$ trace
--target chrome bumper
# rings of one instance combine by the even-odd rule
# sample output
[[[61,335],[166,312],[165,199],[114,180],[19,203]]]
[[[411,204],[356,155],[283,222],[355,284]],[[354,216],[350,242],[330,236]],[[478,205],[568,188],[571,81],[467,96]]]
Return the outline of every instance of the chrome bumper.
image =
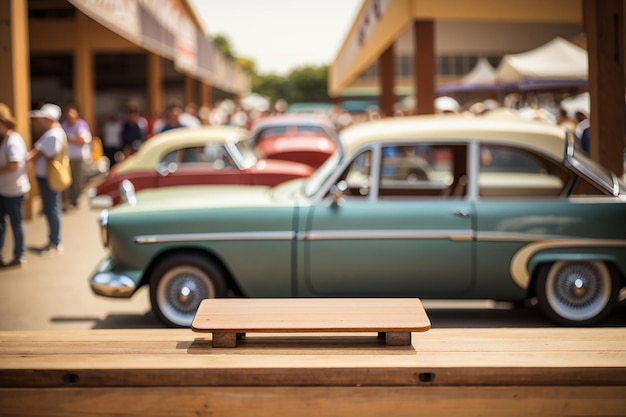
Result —
[[[91,289],[95,294],[102,295],[106,297],[123,298],[130,298],[134,293],[137,288],[137,284],[127,275],[120,273],[111,272],[110,270],[113,264],[110,258],[106,258],[101,264],[90,280]]]
[[[90,284],[92,291],[96,294],[108,297],[121,298],[130,298],[136,289],[136,285],[132,279],[125,275],[108,272],[98,272],[90,279]]]

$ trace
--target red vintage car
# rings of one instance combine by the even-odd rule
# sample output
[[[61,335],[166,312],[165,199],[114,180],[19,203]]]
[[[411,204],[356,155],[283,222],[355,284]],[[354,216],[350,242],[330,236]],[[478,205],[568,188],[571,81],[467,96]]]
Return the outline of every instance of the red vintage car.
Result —
[[[338,149],[338,139],[334,125],[328,117],[323,115],[311,115],[289,114],[264,118],[254,124],[251,129],[251,140],[257,153],[269,159],[278,160],[287,160],[306,164],[317,169],[331,155]]]
[[[273,186],[286,181],[311,175],[314,169],[309,165],[288,161],[263,159],[256,156],[248,138],[249,132],[244,129],[226,126],[205,126],[197,128],[183,128],[171,130],[152,137],[142,145],[138,152],[112,167],[105,179],[94,188],[88,190],[92,208],[109,207],[120,203],[119,186],[125,178],[132,182],[136,190],[181,185],[220,184],[264,185]]]

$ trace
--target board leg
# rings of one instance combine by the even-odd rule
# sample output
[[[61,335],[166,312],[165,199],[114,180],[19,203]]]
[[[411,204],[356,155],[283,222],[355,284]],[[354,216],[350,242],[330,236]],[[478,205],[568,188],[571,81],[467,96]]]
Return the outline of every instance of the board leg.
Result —
[[[387,332],[385,338],[386,345],[391,346],[406,346],[411,345],[411,332]]]
[[[227,332],[212,332],[212,346],[215,348],[227,348],[236,347],[237,337],[237,333]]]

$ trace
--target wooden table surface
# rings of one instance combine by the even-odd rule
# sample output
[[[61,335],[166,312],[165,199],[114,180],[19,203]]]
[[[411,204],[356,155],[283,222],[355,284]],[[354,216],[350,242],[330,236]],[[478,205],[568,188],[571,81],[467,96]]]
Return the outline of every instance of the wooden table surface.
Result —
[[[431,325],[420,300],[416,298],[330,298],[268,298],[262,299],[224,298],[202,300],[192,324],[192,329],[199,332],[229,331],[234,332],[323,332],[410,331],[419,332],[429,330]]]
[[[211,334],[199,334],[187,329],[0,332],[0,409],[7,415],[43,415],[78,416],[98,409],[97,415],[207,415],[225,413],[245,416],[306,415],[415,415],[417,409],[437,415],[485,415],[485,409],[501,410],[500,415],[626,415],[626,328],[571,329],[563,328],[534,329],[435,329],[422,333],[414,333],[411,346],[390,347],[368,334],[263,334],[247,336],[236,349],[211,348]],[[235,414],[231,407],[240,407]]]

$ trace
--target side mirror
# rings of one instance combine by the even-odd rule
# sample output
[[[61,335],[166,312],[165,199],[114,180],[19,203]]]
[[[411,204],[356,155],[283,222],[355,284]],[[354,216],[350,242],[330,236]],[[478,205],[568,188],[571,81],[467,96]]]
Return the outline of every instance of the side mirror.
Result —
[[[330,192],[332,196],[332,201],[331,205],[335,207],[340,206],[343,200],[343,196],[348,187],[346,181],[342,180],[336,184],[331,187]]]
[[[134,206],[136,203],[136,197],[135,190],[134,186],[130,180],[126,179],[122,181],[119,187],[119,194],[122,200],[126,202],[131,206]]]
[[[156,171],[162,176],[166,176],[170,174],[175,172],[177,169],[177,164],[173,162],[169,163],[163,162],[157,165]]]

